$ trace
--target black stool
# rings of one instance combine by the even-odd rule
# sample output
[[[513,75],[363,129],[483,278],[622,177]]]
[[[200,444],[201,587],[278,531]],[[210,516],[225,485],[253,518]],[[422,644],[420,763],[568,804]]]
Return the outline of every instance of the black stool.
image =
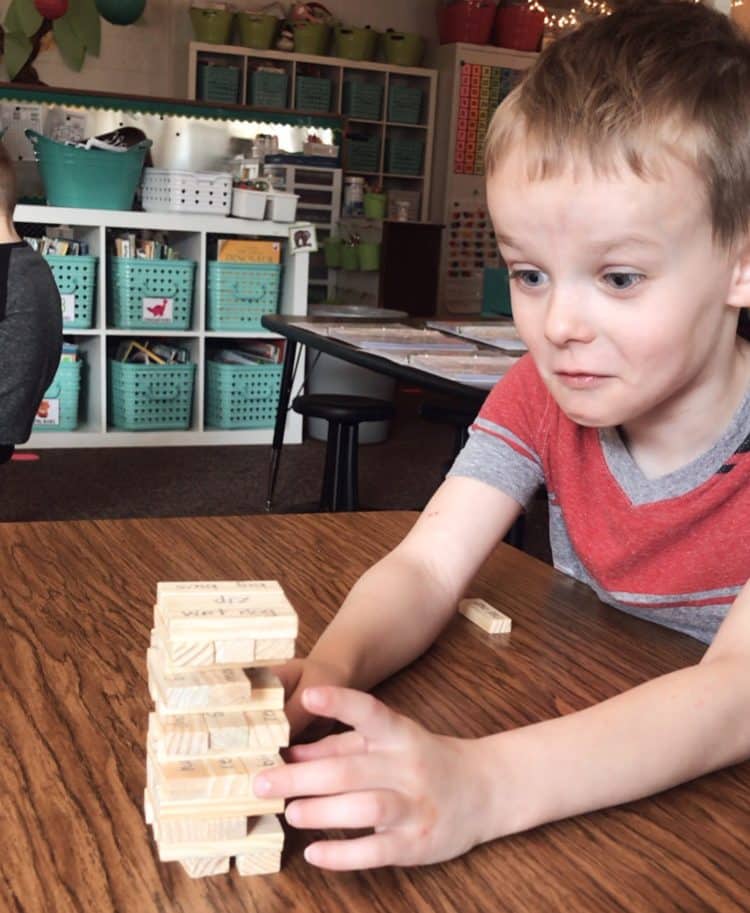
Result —
[[[441,424],[449,424],[454,426],[454,447],[449,467],[465,444],[468,438],[468,429],[476,416],[478,409],[472,409],[457,403],[448,403],[428,400],[423,402],[419,409],[420,416],[429,421]]]
[[[324,474],[319,507],[320,511],[353,511],[358,509],[358,430],[361,422],[390,420],[394,414],[394,408],[391,402],[373,398],[338,394],[307,394],[296,397],[292,404],[293,410],[304,417],[328,420],[328,432]]]

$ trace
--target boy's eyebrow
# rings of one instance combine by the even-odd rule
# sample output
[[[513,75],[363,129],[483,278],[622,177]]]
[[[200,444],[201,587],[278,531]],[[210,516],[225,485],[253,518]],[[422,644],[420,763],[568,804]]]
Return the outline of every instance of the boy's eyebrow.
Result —
[[[591,240],[588,246],[599,253],[605,253],[610,250],[627,246],[657,247],[661,247],[660,242],[655,239],[644,235],[633,234],[621,237],[598,240]],[[508,247],[517,247],[517,242],[510,236],[496,231],[495,236],[498,244],[504,245]]]

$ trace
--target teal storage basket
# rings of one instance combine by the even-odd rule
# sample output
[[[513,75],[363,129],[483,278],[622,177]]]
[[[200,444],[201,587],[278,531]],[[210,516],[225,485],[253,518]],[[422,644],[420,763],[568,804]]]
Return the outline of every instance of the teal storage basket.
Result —
[[[198,68],[198,96],[200,100],[235,104],[239,102],[240,68],[233,66],[228,66],[200,64]]]
[[[208,266],[207,307],[207,328],[211,330],[256,331],[266,332],[260,323],[262,315],[277,313],[278,306],[281,266],[274,264],[240,263],[211,261]]]
[[[388,121],[396,123],[416,124],[420,123],[423,94],[421,89],[407,86],[391,85],[389,90],[388,111]]]
[[[251,74],[250,81],[250,104],[257,106],[279,108],[287,107],[288,81],[288,74],[260,71],[256,71]]]
[[[270,364],[246,365],[227,364],[208,360],[207,365],[206,388],[206,425],[224,429],[245,428],[272,428],[275,422],[283,366]]]
[[[349,137],[346,142],[347,157],[348,165],[347,170],[357,172],[374,173],[378,171],[380,154],[380,142],[378,136],[373,136],[366,139],[359,139],[355,137]]]
[[[130,210],[143,167],[146,154],[151,145],[151,140],[146,140],[123,152],[114,152],[98,149],[83,149],[52,140],[32,130],[26,130],[26,135],[34,147],[35,156],[45,189],[47,205],[54,206],[114,210]]]
[[[91,328],[93,324],[93,314],[96,283],[97,257],[86,255],[65,255],[45,254],[44,258],[49,265],[62,298],[63,310],[63,328]]]
[[[391,139],[387,145],[387,163],[386,170],[392,174],[421,175],[424,152],[424,144],[423,140]]]
[[[51,384],[46,390],[33,424],[33,431],[71,431],[77,429],[78,423],[82,362],[62,361],[59,365]]]
[[[109,393],[110,423],[116,428],[128,431],[189,429],[191,419],[195,364],[153,365],[128,363],[109,360]]]
[[[296,79],[296,100],[295,104],[297,109],[307,111],[328,112],[331,108],[332,82],[327,78],[298,75]]]
[[[343,86],[343,113],[349,116],[369,120],[379,120],[381,115],[383,89],[382,85],[362,80],[346,79]]]
[[[195,262],[188,260],[149,260],[112,257],[109,266],[111,291],[111,322],[113,327],[128,329],[188,329],[191,322]]]

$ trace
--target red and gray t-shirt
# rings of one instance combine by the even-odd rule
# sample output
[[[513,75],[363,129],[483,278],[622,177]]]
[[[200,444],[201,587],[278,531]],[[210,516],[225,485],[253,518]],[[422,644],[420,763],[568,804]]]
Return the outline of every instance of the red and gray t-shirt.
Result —
[[[708,451],[684,467],[656,479],[646,478],[630,455],[617,430],[584,428],[566,417],[547,390],[530,356],[524,356],[491,391],[472,428],[469,440],[448,474],[472,477],[497,487],[526,507],[540,485],[547,485],[549,503],[551,548],[555,567],[592,587],[601,600],[627,612],[681,631],[709,644],[750,572],[750,390],[719,440]]]

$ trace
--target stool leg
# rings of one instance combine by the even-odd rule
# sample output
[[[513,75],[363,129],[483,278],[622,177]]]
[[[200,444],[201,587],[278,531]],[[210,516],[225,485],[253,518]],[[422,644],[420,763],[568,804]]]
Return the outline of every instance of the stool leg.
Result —
[[[333,492],[331,510],[335,512],[342,511],[352,511],[358,509],[357,475],[358,469],[357,453],[358,449],[358,424],[340,426],[334,473]]]
[[[321,512],[334,510],[336,477],[336,469],[338,462],[338,454],[340,446],[341,427],[339,423],[329,420],[328,429],[324,471],[319,507]]]

